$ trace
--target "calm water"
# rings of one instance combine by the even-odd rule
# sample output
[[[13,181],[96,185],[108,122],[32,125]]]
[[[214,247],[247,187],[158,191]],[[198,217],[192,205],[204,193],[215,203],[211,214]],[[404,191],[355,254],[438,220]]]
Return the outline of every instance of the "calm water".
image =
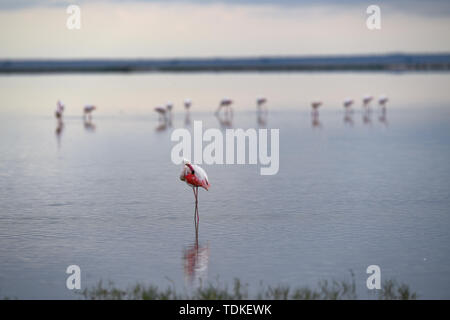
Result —
[[[126,287],[137,282],[153,283],[165,287],[174,283],[180,290],[193,288],[200,280],[227,283],[237,276],[258,290],[261,280],[265,284],[315,285],[319,279],[350,279],[350,268],[355,274],[359,296],[367,297],[365,269],[372,264],[380,265],[383,279],[393,278],[406,283],[423,298],[450,298],[450,108],[449,75],[441,74],[248,74],[29,76],[0,77],[0,296],[27,298],[80,298],[65,287],[67,265],[75,264],[81,267],[83,289],[102,279]],[[280,128],[280,170],[276,176],[261,176],[256,165],[204,165],[212,185],[210,192],[200,191],[199,249],[195,251],[194,207],[192,191],[178,179],[181,167],[171,164],[171,130],[185,125],[180,103],[187,96],[194,101],[191,119],[202,120],[204,128],[221,127],[212,113],[220,97],[229,96],[236,99],[234,128],[257,128],[254,98],[262,93],[268,97],[270,111],[266,128]],[[370,123],[364,123],[359,102],[355,107],[354,126],[344,123],[341,102],[347,95],[359,98],[366,93],[389,95],[387,122],[380,121],[378,110],[371,114]],[[168,100],[175,102],[173,128],[156,132],[157,118],[151,108]],[[326,103],[320,114],[321,127],[312,127],[308,101],[319,97]],[[58,97],[67,105],[64,127],[58,137],[53,113]],[[83,126],[81,108],[86,102],[99,105],[91,127]]]

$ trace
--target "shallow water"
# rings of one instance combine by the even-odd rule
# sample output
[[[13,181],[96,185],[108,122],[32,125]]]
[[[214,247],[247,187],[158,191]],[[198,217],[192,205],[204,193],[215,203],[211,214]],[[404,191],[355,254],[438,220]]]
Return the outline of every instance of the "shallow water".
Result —
[[[367,297],[365,268],[373,263],[381,267],[382,279],[392,278],[406,283],[423,298],[450,298],[450,192],[450,111],[449,74],[352,74],[348,73],[288,74],[244,74],[37,76],[0,77],[0,296],[27,298],[80,298],[65,287],[67,265],[75,264],[81,267],[83,289],[102,279],[126,287],[139,281],[189,290],[201,280],[230,283],[235,276],[257,288],[263,284],[315,285],[319,279],[350,279],[349,269],[355,273],[358,294]],[[252,100],[262,92],[269,98],[268,128],[280,128],[280,170],[276,176],[260,176],[258,165],[204,165],[213,187],[207,192],[201,189],[199,197],[199,249],[195,251],[194,202],[192,191],[178,179],[181,167],[171,163],[171,130],[185,125],[179,101],[189,96],[193,101],[191,120],[202,120],[205,128],[221,127],[212,113],[219,98],[227,95],[236,99],[234,128],[258,128]],[[356,105],[352,125],[344,122],[340,101],[349,94],[358,99],[371,89],[373,94],[387,93],[390,98],[386,122],[379,121],[380,111],[375,107],[368,123],[364,123],[360,105]],[[156,132],[157,120],[152,107],[168,100],[175,101],[174,127]],[[64,127],[58,137],[53,112],[58,97],[67,104]],[[100,107],[93,118],[94,126],[84,127],[80,114],[82,103],[96,103]],[[308,102],[319,96],[326,103],[320,112],[320,127],[313,127]]]

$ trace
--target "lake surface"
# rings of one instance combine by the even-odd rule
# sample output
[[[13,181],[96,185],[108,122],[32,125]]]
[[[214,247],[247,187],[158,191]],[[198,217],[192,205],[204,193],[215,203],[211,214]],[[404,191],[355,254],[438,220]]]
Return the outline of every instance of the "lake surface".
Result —
[[[237,276],[256,290],[263,284],[316,285],[320,279],[350,280],[350,270],[354,271],[359,297],[371,297],[366,288],[366,267],[380,265],[382,280],[393,279],[407,284],[423,298],[450,298],[450,95],[448,74],[309,73],[180,74],[0,76],[0,296],[24,298],[80,298],[66,288],[66,267],[74,263],[82,269],[82,289],[110,279],[119,287],[127,287],[139,282],[155,284],[164,288],[173,284],[181,291],[190,290],[201,281],[229,283]],[[187,96],[193,100],[191,120],[202,120],[204,128],[222,128],[213,114],[219,100],[226,95],[235,100],[233,127],[246,129],[263,127],[280,129],[280,167],[277,175],[261,177],[258,165],[205,165],[212,187],[199,192],[200,223],[197,249],[194,222],[194,198],[191,190],[178,179],[182,167],[171,163],[171,131],[186,125],[181,103]],[[381,118],[380,108],[373,103],[371,116],[364,121],[360,100],[366,93],[389,96],[386,119]],[[152,108],[169,100],[175,103],[172,127],[157,131],[158,119]],[[257,124],[254,99],[260,95],[267,96],[269,112],[266,125]],[[54,111],[57,98],[67,104],[64,125],[58,134]],[[356,98],[352,123],[344,121],[342,100],[348,96]],[[313,126],[308,102],[317,98],[323,100],[318,126]],[[99,105],[90,125],[84,125],[81,115],[82,106],[88,103]]]

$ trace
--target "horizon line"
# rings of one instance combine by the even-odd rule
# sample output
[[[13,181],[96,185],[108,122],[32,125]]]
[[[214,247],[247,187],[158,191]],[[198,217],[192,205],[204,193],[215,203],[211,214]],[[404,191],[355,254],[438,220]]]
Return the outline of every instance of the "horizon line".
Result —
[[[253,56],[241,57],[203,57],[167,58],[44,58],[0,59],[0,73],[69,73],[104,72],[237,72],[260,71],[430,71],[450,71],[450,53],[423,53],[419,54],[403,53],[391,53],[389,54],[326,55]]]

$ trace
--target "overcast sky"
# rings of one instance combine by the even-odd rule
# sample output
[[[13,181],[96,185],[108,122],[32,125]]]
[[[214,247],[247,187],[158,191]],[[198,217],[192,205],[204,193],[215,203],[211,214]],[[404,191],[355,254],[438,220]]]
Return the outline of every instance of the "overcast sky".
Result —
[[[400,52],[450,52],[450,1],[439,0],[435,1],[360,1],[352,0],[343,5],[339,1],[323,0],[316,1],[280,0],[209,1],[193,0],[179,0],[77,1],[46,0],[42,1],[0,0],[0,58],[18,58],[155,57],[188,57],[325,54],[346,54]],[[368,30],[366,26],[366,7],[375,3],[381,7],[381,30]],[[67,15],[66,8],[70,3],[77,4],[81,7],[81,30],[68,30],[66,26]]]

